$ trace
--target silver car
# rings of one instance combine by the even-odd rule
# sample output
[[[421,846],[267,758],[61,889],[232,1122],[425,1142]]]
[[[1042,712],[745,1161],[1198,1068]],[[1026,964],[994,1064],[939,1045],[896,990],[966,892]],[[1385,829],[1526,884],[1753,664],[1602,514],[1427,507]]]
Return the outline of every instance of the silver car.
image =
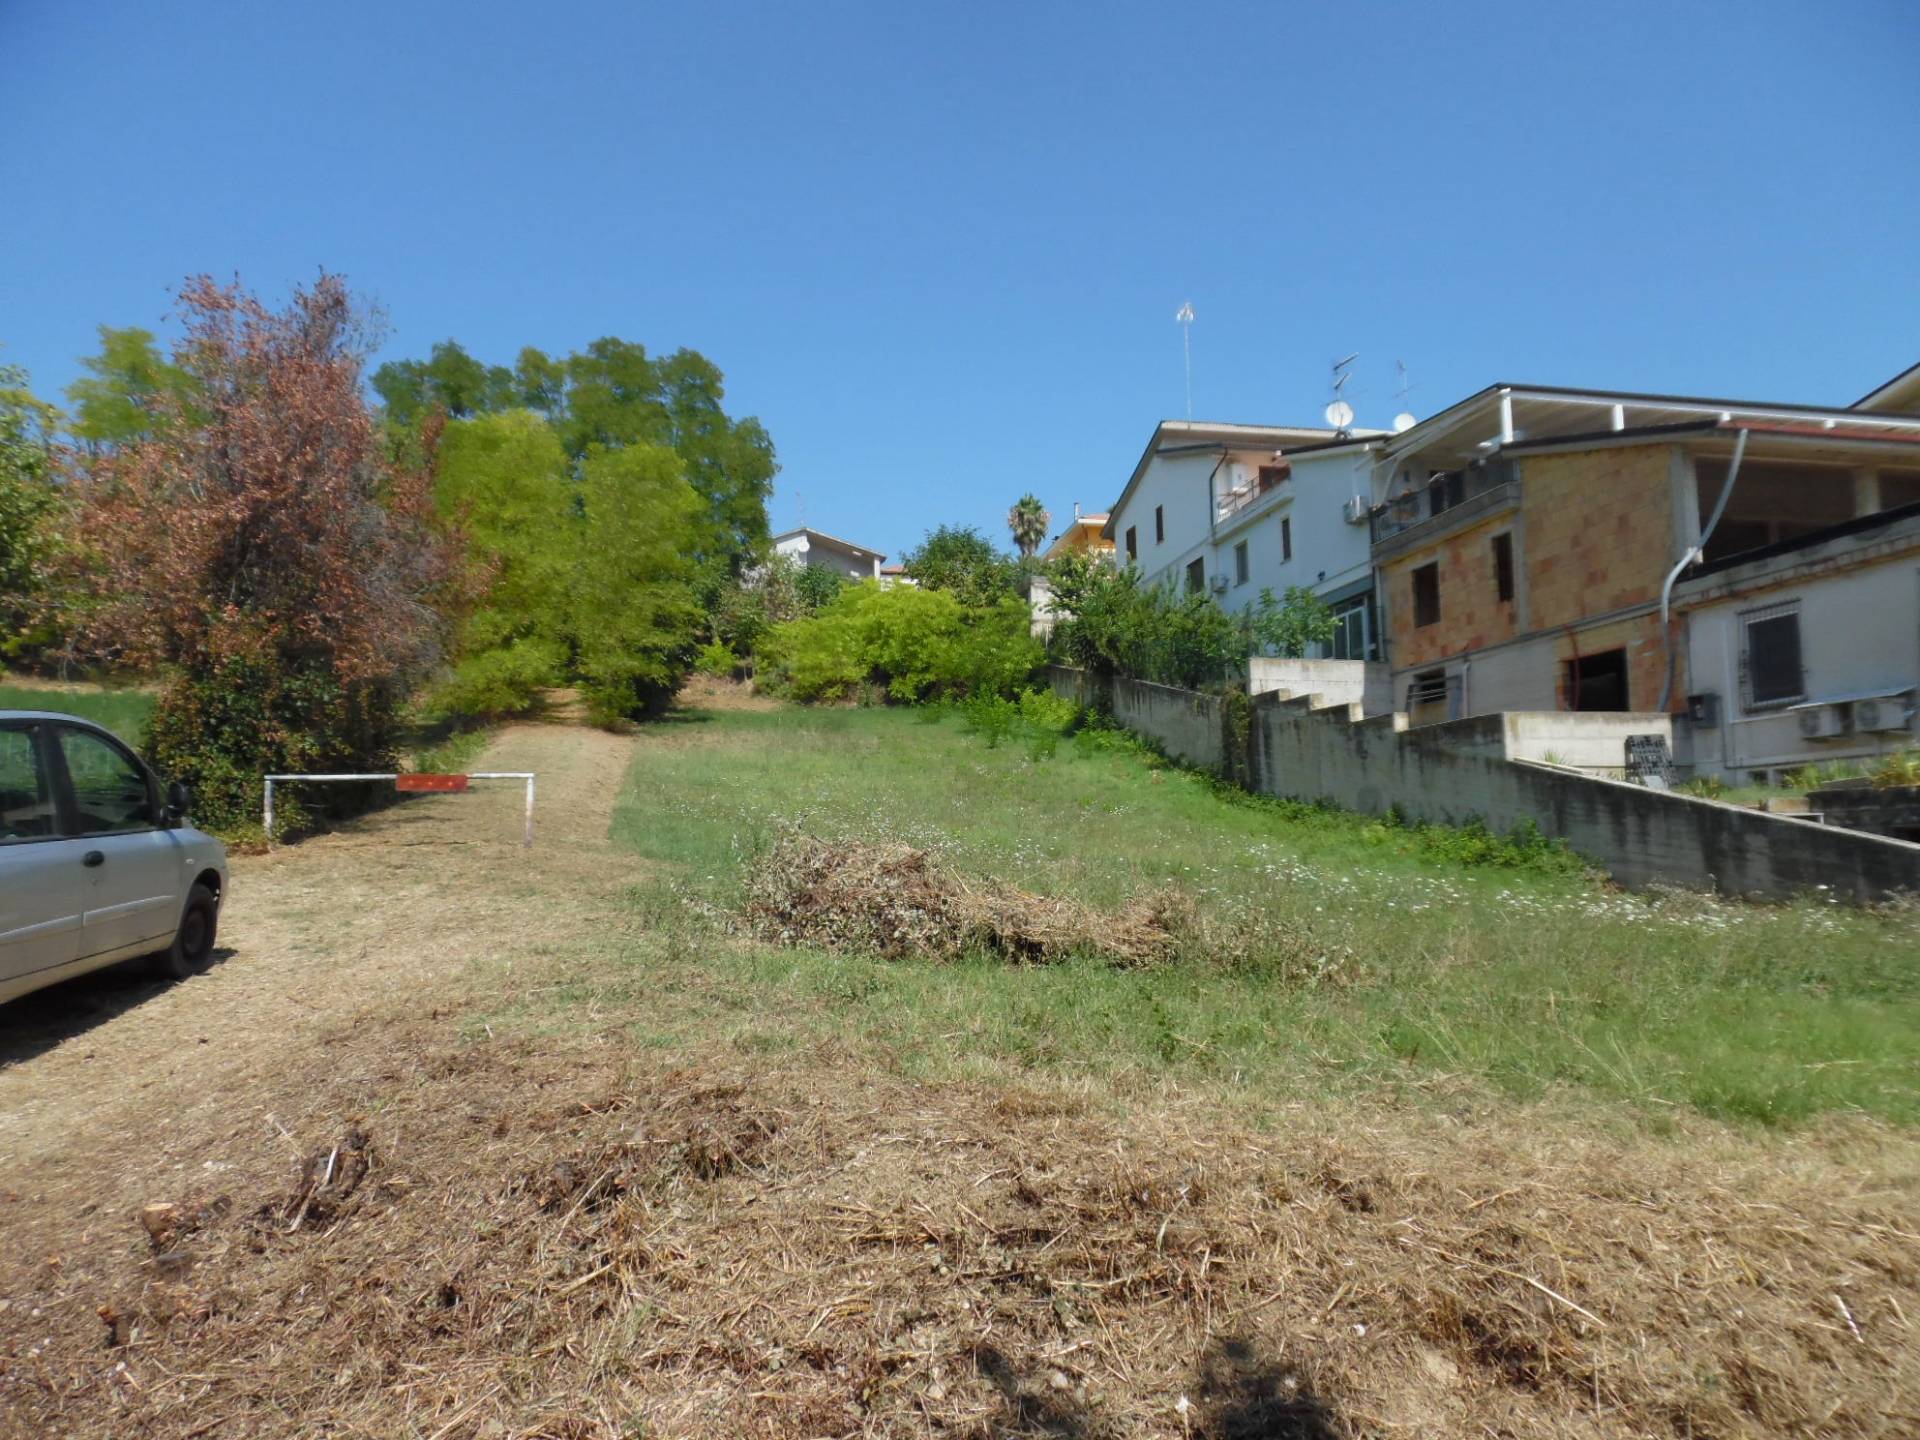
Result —
[[[180,785],[164,786],[144,762],[108,730],[64,714],[0,710],[0,1001],[124,960],[150,955],[161,973],[180,979],[202,968],[210,961],[229,870],[223,845],[185,822],[191,795]]]

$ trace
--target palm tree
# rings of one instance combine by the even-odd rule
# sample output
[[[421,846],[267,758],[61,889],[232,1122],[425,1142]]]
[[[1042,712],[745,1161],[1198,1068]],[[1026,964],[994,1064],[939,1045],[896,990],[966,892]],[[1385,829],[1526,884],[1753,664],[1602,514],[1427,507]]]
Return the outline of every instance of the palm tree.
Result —
[[[1014,543],[1023,557],[1031,557],[1045,540],[1050,523],[1050,515],[1036,496],[1030,493],[1022,496],[1010,509],[1007,521]]]

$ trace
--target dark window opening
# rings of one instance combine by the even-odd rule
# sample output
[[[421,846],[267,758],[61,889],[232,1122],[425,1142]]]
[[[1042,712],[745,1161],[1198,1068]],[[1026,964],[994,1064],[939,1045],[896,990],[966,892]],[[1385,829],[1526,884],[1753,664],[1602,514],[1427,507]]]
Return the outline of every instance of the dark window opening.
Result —
[[[1462,503],[1465,497],[1465,477],[1462,471],[1439,472],[1430,479],[1427,489],[1429,516],[1437,516],[1449,509]]]
[[[1257,476],[1257,493],[1264,494],[1276,488],[1290,477],[1290,461],[1277,464],[1258,467]]]
[[[1796,602],[1747,613],[1742,618],[1744,637],[1742,661],[1748,709],[1785,705],[1805,698],[1798,606]]]
[[[1237,544],[1234,549],[1234,558],[1236,585],[1244,585],[1248,582],[1250,574],[1248,543],[1244,541]]]
[[[1164,543],[1165,536],[1163,507],[1155,506],[1155,537],[1156,543]]]
[[[1437,623],[1440,618],[1440,600],[1438,578],[1438,563],[1434,562],[1417,568],[1412,573],[1412,589],[1414,620],[1415,626],[1422,627]]]
[[[1704,547],[1707,561],[1796,538],[1852,519],[1855,507],[1854,475],[1850,467],[1744,460],[1721,519]],[[1695,461],[1696,485],[1701,525],[1710,517],[1723,491],[1729,467],[1728,460],[1704,457]]]
[[[1186,584],[1188,592],[1198,592],[1204,589],[1205,580],[1204,557],[1195,559],[1189,563],[1186,569]]]
[[[1290,517],[1281,517],[1281,534],[1282,562],[1291,561],[1293,550],[1292,546]]]
[[[1451,690],[1445,669],[1434,669],[1415,673],[1409,680],[1406,705],[1408,711],[1415,714],[1430,706],[1446,706],[1450,715],[1452,707],[1450,702]]]
[[[1125,533],[1125,550],[1129,561],[1137,560],[1137,527],[1129,526]]]
[[[1626,650],[1617,649],[1583,656],[1574,656],[1565,662],[1567,708],[1576,711],[1629,711]]]
[[[1492,540],[1492,554],[1495,577],[1497,601],[1510,603],[1515,597],[1514,557],[1511,532],[1506,532],[1494,536]]]

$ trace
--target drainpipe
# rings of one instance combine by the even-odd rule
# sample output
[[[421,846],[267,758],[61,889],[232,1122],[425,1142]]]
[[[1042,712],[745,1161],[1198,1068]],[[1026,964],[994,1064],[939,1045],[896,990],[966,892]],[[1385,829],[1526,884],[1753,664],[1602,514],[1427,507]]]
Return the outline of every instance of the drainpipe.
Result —
[[[1670,622],[1670,601],[1672,589],[1681,572],[1704,557],[1704,548],[1723,514],[1735,483],[1749,435],[1746,429],[1736,431],[1736,442],[1728,474],[1719,497],[1696,545],[1687,550],[1667,575],[1662,587],[1660,613],[1662,633],[1665,646],[1665,672],[1662,690],[1657,708],[1663,714],[1668,712],[1673,687],[1675,654]]]

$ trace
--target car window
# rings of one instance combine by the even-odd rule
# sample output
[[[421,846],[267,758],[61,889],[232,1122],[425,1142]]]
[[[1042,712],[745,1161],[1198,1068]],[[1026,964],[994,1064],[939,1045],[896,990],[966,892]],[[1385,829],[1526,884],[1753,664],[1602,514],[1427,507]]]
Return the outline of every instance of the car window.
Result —
[[[55,815],[48,778],[42,765],[33,728],[0,729],[0,841],[49,837],[55,835]]]
[[[72,787],[76,809],[76,833],[84,834],[152,828],[152,821],[146,777],[123,752],[100,737],[84,731],[60,729],[58,737]]]

